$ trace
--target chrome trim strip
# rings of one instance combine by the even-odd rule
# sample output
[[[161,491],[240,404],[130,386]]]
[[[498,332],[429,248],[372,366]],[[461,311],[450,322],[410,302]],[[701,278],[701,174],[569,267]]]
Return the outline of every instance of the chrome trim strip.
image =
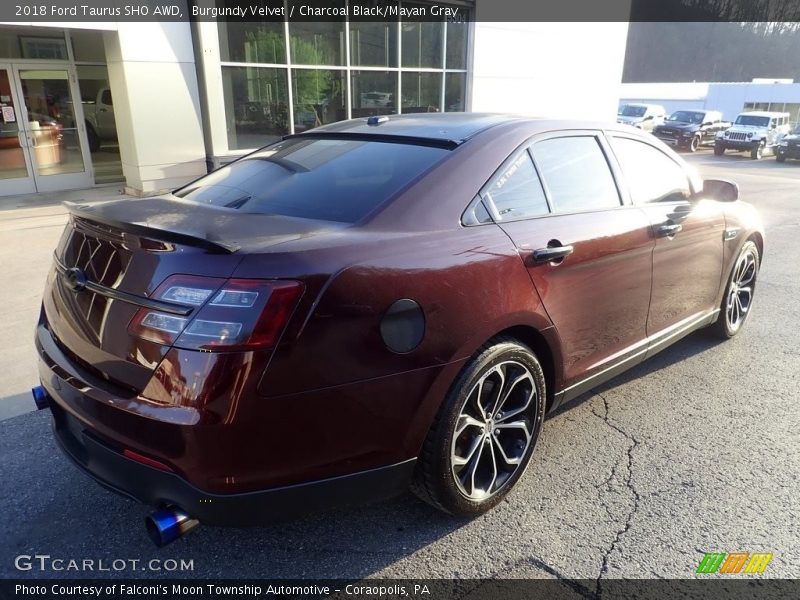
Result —
[[[562,390],[559,394],[565,394],[578,387],[583,386],[592,380],[597,378],[614,369],[617,369],[629,362],[665,344],[674,338],[690,330],[703,321],[717,315],[721,310],[718,308],[714,310],[700,315],[696,317],[689,317],[683,321],[676,324],[667,329],[669,334],[662,333],[656,336],[646,338],[647,347],[611,365],[606,368],[583,379]],[[629,348],[634,348],[642,344],[641,340]],[[627,351],[622,349],[617,355],[625,353]]]
[[[193,311],[194,307],[167,301],[156,300],[107,287],[93,281],[87,280],[85,289],[109,298],[121,301],[138,306],[174,315],[185,316],[189,314]],[[54,254],[54,260],[56,269],[60,276],[64,276],[69,269]]]

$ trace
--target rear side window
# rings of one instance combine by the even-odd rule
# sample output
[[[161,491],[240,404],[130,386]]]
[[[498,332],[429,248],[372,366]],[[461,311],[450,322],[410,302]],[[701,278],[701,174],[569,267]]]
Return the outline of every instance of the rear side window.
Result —
[[[446,149],[410,144],[341,139],[310,139],[294,138],[269,146],[227,166],[221,168],[177,191],[176,195],[196,202],[237,209],[247,212],[343,222],[356,222],[442,160],[449,153]]]
[[[625,138],[610,138],[611,146],[625,177],[634,203],[670,202],[683,201],[692,195],[688,177],[683,168],[659,150],[645,143]]]
[[[593,135],[573,137],[553,138],[536,143],[532,149],[535,160],[548,191],[554,212],[571,212],[611,208],[620,206],[620,198],[607,161],[597,139]]]
[[[541,183],[529,154],[525,151],[504,167],[497,177],[483,194],[489,200],[496,210],[496,218],[500,221],[507,221],[543,215],[548,213],[548,204]]]

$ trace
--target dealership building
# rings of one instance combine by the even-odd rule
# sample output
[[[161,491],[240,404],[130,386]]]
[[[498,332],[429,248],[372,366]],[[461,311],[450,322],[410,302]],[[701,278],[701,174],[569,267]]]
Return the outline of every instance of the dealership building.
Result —
[[[616,112],[626,44],[627,23],[498,23],[480,19],[488,1],[452,3],[459,16],[449,21],[349,22],[345,20],[321,22],[139,22],[0,24],[0,196],[85,188],[109,183],[122,184],[129,193],[144,195],[177,187],[236,157],[286,135],[343,119],[417,112],[468,111],[512,112],[530,115],[612,120]]]

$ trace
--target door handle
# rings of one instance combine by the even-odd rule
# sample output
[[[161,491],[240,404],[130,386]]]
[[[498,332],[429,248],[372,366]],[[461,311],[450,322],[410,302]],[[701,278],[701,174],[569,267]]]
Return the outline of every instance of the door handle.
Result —
[[[574,249],[573,245],[566,245],[564,246],[550,246],[534,250],[532,254],[533,261],[536,263],[544,263],[561,260],[573,253]]]
[[[656,231],[658,237],[671,237],[679,233],[682,229],[682,224],[668,223],[659,226]]]

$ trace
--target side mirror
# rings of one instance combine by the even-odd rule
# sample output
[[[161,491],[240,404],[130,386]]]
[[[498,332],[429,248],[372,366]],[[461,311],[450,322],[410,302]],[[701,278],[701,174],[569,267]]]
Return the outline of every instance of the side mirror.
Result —
[[[703,195],[719,201],[728,202],[733,202],[739,199],[739,188],[737,184],[728,180],[722,180],[708,179],[703,181]]]
[[[777,124],[776,123],[772,123],[770,126],[771,129],[775,129],[777,128]]]
[[[707,121],[702,123],[702,126],[709,126],[713,125],[713,122]]]

